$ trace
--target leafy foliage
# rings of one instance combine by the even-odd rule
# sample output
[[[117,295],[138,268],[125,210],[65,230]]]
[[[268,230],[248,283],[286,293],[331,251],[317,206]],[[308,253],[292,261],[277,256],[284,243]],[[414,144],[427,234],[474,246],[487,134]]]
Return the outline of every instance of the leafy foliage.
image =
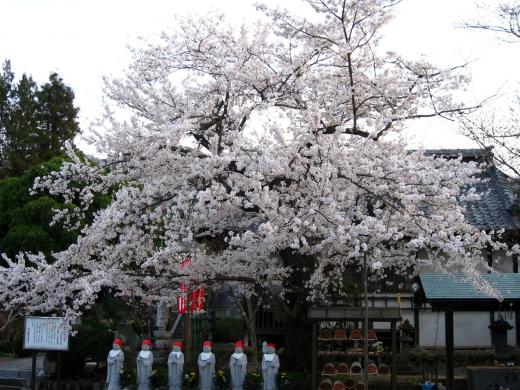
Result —
[[[0,181],[0,251],[9,257],[13,257],[20,253],[38,254],[52,263],[53,258],[50,254],[63,250],[76,241],[80,228],[91,221],[93,212],[98,209],[105,206],[109,201],[109,195],[98,195],[93,199],[91,212],[85,214],[86,218],[80,222],[77,229],[65,229],[61,223],[54,223],[54,216],[57,210],[68,211],[77,207],[72,203],[66,205],[61,197],[47,192],[31,193],[31,189],[35,178],[60,169],[66,158],[58,156],[45,163],[36,165],[21,176],[7,178]],[[12,329],[21,328],[16,324],[24,312],[25,300],[15,301],[10,297],[6,297],[9,307],[6,315],[0,319],[0,330],[6,330],[10,323]],[[29,261],[27,265],[28,274],[20,279],[25,283],[32,277],[36,277],[40,272],[36,263]],[[6,294],[12,294],[13,286],[6,286]],[[5,264],[6,259],[0,259],[0,266]],[[23,290],[23,286],[18,286]]]
[[[47,83],[38,86],[31,76],[23,74],[20,80],[16,83],[9,61],[5,61],[0,79],[0,177],[19,175],[34,165],[44,162],[62,152],[65,142],[72,141],[76,135],[80,133],[77,117],[79,109],[73,105],[74,93],[55,72],[51,74]]]
[[[214,332],[214,336],[216,340],[223,341],[234,341],[242,338],[244,332],[243,327],[244,327],[242,319],[226,318],[218,318],[216,321],[216,326]]]
[[[85,374],[85,363],[89,360],[96,362],[100,362],[106,359],[106,356],[111,348],[111,343],[113,339],[113,332],[103,322],[93,319],[86,319],[80,325],[75,328],[77,332],[76,336],[70,338],[69,343],[69,351],[63,352],[62,360],[62,376],[66,379],[80,377]],[[57,360],[57,352],[52,352],[48,354],[50,360],[56,362]]]
[[[44,193],[30,195],[30,190],[35,177],[59,169],[64,160],[62,157],[56,157],[50,161],[33,168],[20,177],[11,177],[0,181],[0,253],[5,253],[9,256],[13,256],[20,252],[29,252],[34,253],[43,252],[47,257],[52,252],[61,250],[69,246],[75,239],[79,232],[65,230],[61,225],[52,223],[55,210],[71,207],[65,205],[56,198]]]

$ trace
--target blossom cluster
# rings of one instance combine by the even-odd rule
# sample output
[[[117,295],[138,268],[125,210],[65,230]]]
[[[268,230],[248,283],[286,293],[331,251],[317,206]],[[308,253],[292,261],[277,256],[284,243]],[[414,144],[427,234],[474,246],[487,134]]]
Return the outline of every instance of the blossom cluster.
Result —
[[[163,35],[160,41],[136,48],[125,78],[106,81],[107,94],[113,103],[104,121],[105,133],[98,145],[107,158],[101,167],[75,157],[59,171],[36,180],[33,191],[47,190],[72,206],[55,218],[76,229],[96,194],[110,194],[113,200],[82,230],[77,242],[48,262],[41,256],[29,256],[31,266],[25,266],[23,255],[0,270],[9,287],[0,286],[0,302],[11,304],[24,299],[28,311],[59,311],[72,318],[91,306],[102,289],[150,304],[159,301],[174,304],[181,281],[193,287],[229,284],[248,296],[263,288],[284,292],[284,281],[301,274],[311,300],[325,300],[348,266],[361,265],[365,259],[376,278],[388,271],[413,274],[419,253],[428,253],[428,260],[439,272],[462,272],[477,281],[479,269],[486,266],[481,253],[490,246],[501,247],[490,234],[466,224],[460,198],[470,201],[479,198],[471,188],[477,183],[478,165],[455,159],[437,158],[420,151],[409,152],[398,134],[408,121],[425,117],[461,115],[471,109],[453,100],[451,92],[464,86],[468,79],[462,68],[440,69],[424,61],[410,62],[394,53],[380,53],[378,44],[384,24],[391,18],[396,0],[305,1],[315,15],[307,19],[259,6],[272,22],[236,29],[225,24],[222,16],[180,21],[175,32]],[[299,254],[309,260],[304,265],[289,259]],[[190,257],[190,266],[182,268],[182,259]]]

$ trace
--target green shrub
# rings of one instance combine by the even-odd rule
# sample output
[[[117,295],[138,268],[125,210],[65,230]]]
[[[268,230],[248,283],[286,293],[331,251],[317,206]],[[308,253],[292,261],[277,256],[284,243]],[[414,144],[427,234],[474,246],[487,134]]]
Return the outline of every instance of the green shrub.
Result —
[[[253,390],[260,389],[260,387],[262,383],[262,377],[260,373],[256,372],[248,372],[246,377],[247,383],[247,389],[249,390]]]
[[[168,382],[168,369],[163,367],[159,367],[159,368],[154,369],[152,373],[151,382],[152,387],[155,388],[167,386]]]
[[[233,342],[237,340],[242,338],[244,333],[244,324],[243,320],[239,319],[229,318],[224,318],[216,320],[216,327],[214,332],[214,336],[215,340],[222,341],[226,341]]]
[[[198,384],[198,372],[192,370],[190,371],[185,371],[184,374],[184,379],[183,383],[185,387],[190,388],[195,388],[195,385]]]
[[[13,345],[12,342],[2,340],[1,342],[0,340],[0,354],[6,354],[13,353],[14,351]]]
[[[136,385],[136,377],[134,373],[126,370],[123,370],[123,371],[120,378],[121,382],[121,387],[124,388],[130,388]]]
[[[215,380],[216,388],[219,389],[228,389],[230,384],[230,378],[227,371],[223,370],[217,370],[215,374]]]
[[[23,334],[18,334],[15,338],[13,342],[13,349],[15,357],[19,358],[20,357],[27,357],[31,356],[32,352],[32,351],[27,350],[23,349]]]
[[[69,351],[62,353],[62,365],[61,370],[63,379],[70,379],[80,377],[84,375],[85,364],[87,360],[98,362],[105,361],[108,352],[111,348],[113,338],[113,334],[103,322],[94,319],[84,320],[76,329],[77,334],[69,339]],[[56,362],[58,352],[52,352],[47,355],[50,361]]]

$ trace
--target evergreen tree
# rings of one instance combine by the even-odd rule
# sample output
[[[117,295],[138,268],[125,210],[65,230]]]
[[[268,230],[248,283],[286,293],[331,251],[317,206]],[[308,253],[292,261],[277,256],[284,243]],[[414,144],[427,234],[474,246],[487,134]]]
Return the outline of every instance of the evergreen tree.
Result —
[[[14,75],[11,70],[10,61],[5,61],[0,76],[0,156],[2,157],[1,166],[3,166],[6,147],[6,135],[8,123],[10,122],[11,109],[10,108],[12,104],[14,93],[13,83]]]
[[[59,153],[67,140],[72,140],[79,132],[79,127],[76,119],[78,114],[79,109],[73,105],[74,94],[71,88],[64,84],[62,79],[56,73],[52,73],[49,78],[49,82],[41,86],[40,90],[37,95],[40,110],[39,119],[39,141],[40,159],[44,161]]]
[[[62,79],[55,73],[51,74],[47,83],[38,86],[31,76],[23,74],[18,83],[14,83],[14,74],[11,70],[10,61],[5,61],[0,78],[0,178],[22,174],[33,166],[49,160],[60,153],[66,141],[71,141],[80,131],[77,117],[79,109],[73,105],[74,94],[71,88],[64,84]]]
[[[9,176],[23,173],[30,167],[38,163],[37,154],[38,150],[35,150],[35,143],[38,131],[38,125],[39,109],[36,95],[38,91],[38,87],[32,78],[24,74],[14,89],[15,98],[10,107],[10,118],[6,125],[4,158],[8,163],[5,168],[8,170]]]
[[[13,256],[22,251],[34,253],[42,252],[48,255],[53,251],[65,248],[73,242],[78,232],[71,232],[64,229],[59,225],[51,224],[54,212],[53,210],[66,208],[58,198],[46,194],[30,195],[30,191],[35,177],[46,174],[59,169],[64,160],[63,157],[56,157],[51,160],[30,169],[22,176],[14,177],[9,177],[0,181],[0,253],[5,253]]]

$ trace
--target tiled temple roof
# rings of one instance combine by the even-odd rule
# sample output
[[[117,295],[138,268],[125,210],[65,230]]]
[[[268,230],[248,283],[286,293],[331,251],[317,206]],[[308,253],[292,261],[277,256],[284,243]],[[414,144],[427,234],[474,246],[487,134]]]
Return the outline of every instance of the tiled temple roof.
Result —
[[[480,200],[463,204],[466,208],[465,215],[468,222],[479,229],[492,230],[490,229],[520,230],[520,200],[519,194],[514,191],[514,181],[493,165],[493,156],[491,148],[483,149],[448,149],[426,150],[426,154],[442,156],[448,158],[456,158],[461,156],[463,161],[475,161],[489,164],[487,168],[482,171],[482,177],[483,181],[476,186],[477,193],[481,196]]]

